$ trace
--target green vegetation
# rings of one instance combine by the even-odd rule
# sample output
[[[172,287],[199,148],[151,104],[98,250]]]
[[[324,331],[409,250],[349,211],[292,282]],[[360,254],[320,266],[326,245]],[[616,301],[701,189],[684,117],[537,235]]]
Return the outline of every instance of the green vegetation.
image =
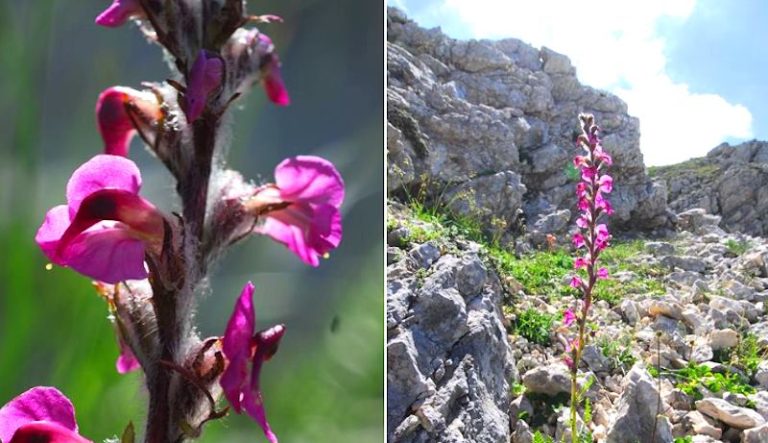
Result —
[[[563,278],[573,272],[573,257],[564,248],[553,251],[539,251],[518,259],[511,253],[505,250],[497,248],[491,248],[489,253],[501,273],[511,276],[521,284],[527,294],[551,296],[574,294],[570,287],[563,284]]]
[[[733,239],[728,239],[725,244],[726,247],[729,253],[735,256],[739,256],[745,253],[748,249],[752,247],[751,241],[743,240],[737,241]]]
[[[559,316],[542,312],[534,308],[529,308],[518,314],[514,327],[515,331],[521,336],[534,343],[542,345],[550,345],[550,334],[553,325]]]
[[[757,336],[751,333],[746,333],[739,341],[735,348],[721,351],[715,355],[715,360],[743,369],[748,377],[753,377],[760,362],[767,357],[768,351],[762,349],[758,342]]]
[[[630,368],[635,363],[637,359],[631,352],[631,337],[626,335],[618,339],[607,335],[599,335],[596,341],[596,344],[606,358],[608,358],[612,367],[620,369],[624,372]]]
[[[676,443],[693,443],[693,439],[692,436],[688,435],[689,436],[680,437],[676,437],[673,442]]]
[[[516,382],[512,384],[510,390],[514,397],[517,397],[525,393],[526,389],[525,387],[522,383]]]
[[[713,178],[719,172],[720,168],[715,164],[708,162],[706,158],[695,158],[677,164],[664,166],[651,166],[647,168],[648,175],[653,178],[660,177],[669,177],[687,173],[691,173],[704,178]]]
[[[755,388],[749,385],[748,381],[738,374],[733,372],[717,373],[713,372],[708,366],[695,364],[694,362],[689,362],[688,366],[677,370],[662,370],[661,375],[666,375],[671,376],[674,380],[676,387],[688,395],[692,396],[695,400],[699,400],[703,398],[702,387],[714,393],[728,392],[747,395],[755,393]],[[655,378],[660,375],[658,370],[654,367],[650,367],[649,371]]]
[[[637,260],[637,256],[642,253],[644,246],[644,240],[635,240],[626,242],[615,242],[600,255],[600,265],[607,268],[612,277],[599,283],[595,290],[595,299],[604,300],[613,305],[617,304],[629,294],[663,295],[666,290],[661,278],[664,274],[664,270],[658,266],[652,266]],[[619,281],[615,276],[617,272],[633,272],[637,277],[624,281]]]
[[[527,294],[543,295],[547,297],[574,295],[574,291],[562,281],[566,276],[573,274],[573,255],[563,248],[552,251],[539,251],[518,259],[510,252],[497,248],[492,248],[488,251],[501,273],[512,276],[522,285]],[[594,291],[595,299],[608,301],[612,306],[618,303],[629,294],[664,295],[665,289],[661,277],[664,273],[663,269],[637,261],[635,257],[643,251],[644,243],[641,239],[627,242],[616,242],[604,251],[600,258],[600,265],[606,267],[612,276],[619,272],[633,272],[637,277],[623,282],[613,277],[599,282]]]

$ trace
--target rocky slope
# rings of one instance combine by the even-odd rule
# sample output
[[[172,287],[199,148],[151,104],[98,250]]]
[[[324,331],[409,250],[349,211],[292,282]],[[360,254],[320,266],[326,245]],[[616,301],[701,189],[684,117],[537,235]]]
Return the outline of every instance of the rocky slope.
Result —
[[[532,442],[535,433],[557,439],[568,437],[567,414],[569,375],[563,360],[565,338],[560,327],[561,313],[574,303],[563,291],[573,267],[569,251],[556,249],[518,258],[495,246],[470,242],[471,231],[445,223],[447,219],[415,212],[395,202],[389,206],[387,318],[388,378],[388,442]],[[739,234],[729,234],[717,226],[721,219],[693,209],[678,215],[681,232],[663,241],[618,241],[606,251],[604,262],[613,277],[599,295],[591,316],[592,333],[580,371],[582,381],[595,380],[585,394],[590,400],[590,413],[582,406],[583,428],[597,442],[655,441],[668,442],[688,436],[695,442],[764,442],[768,433],[768,363],[764,358],[768,349],[768,241]]]
[[[388,408],[387,415],[388,440],[402,442],[464,442],[470,434],[476,442],[508,441],[509,435],[509,418],[507,410],[511,398],[510,384],[518,379],[501,312],[501,284],[496,273],[481,261],[482,247],[470,241],[451,242],[446,238],[439,238],[419,244],[412,241],[411,228],[431,230],[435,227],[408,221],[408,210],[396,204],[389,209],[389,218],[405,221],[402,225],[393,226],[389,234],[390,243],[397,245],[389,250],[387,273],[387,316]]]
[[[426,30],[407,18],[400,10],[390,8],[388,12],[388,48],[387,132],[388,184],[390,195],[425,193],[447,206],[457,216],[478,219],[489,233],[508,240],[525,227],[534,243],[540,243],[546,234],[562,234],[567,230],[575,200],[573,189],[576,178],[569,162],[576,153],[574,142],[580,112],[594,113],[603,131],[603,142],[614,158],[613,174],[617,184],[613,198],[616,214],[612,222],[619,227],[650,230],[670,225],[666,208],[667,189],[648,179],[639,146],[639,122],[627,114],[627,105],[615,96],[580,84],[568,58],[547,48],[537,49],[515,39],[496,41],[460,41],[449,38],[438,29]]]
[[[724,143],[709,152],[706,157],[694,159],[671,166],[651,168],[651,174],[667,187],[669,193],[668,204],[675,212],[695,208],[704,208],[708,213],[722,216],[721,226],[732,232],[742,232],[754,235],[764,236],[768,235],[768,142],[751,141],[735,146]]]

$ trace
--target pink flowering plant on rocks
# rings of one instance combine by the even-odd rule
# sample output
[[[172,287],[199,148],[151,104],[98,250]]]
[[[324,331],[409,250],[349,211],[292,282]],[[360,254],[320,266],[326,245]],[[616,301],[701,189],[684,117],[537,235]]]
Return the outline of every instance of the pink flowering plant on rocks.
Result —
[[[578,369],[587,338],[587,321],[593,301],[594,290],[599,281],[609,278],[607,269],[599,266],[599,256],[610,243],[611,237],[603,218],[612,214],[614,210],[605,196],[613,191],[613,178],[606,174],[606,170],[612,163],[611,157],[603,148],[598,137],[599,127],[595,124],[593,115],[579,115],[582,131],[577,140],[577,144],[583,151],[574,158],[574,165],[580,170],[580,180],[576,186],[580,214],[576,222],[578,230],[573,236],[572,243],[578,254],[574,262],[575,273],[570,280],[570,286],[578,292],[577,308],[566,310],[563,315],[563,326],[568,333],[565,360],[570,369],[571,377],[571,400],[570,404],[571,422],[571,438],[573,442],[579,441],[577,429],[577,411],[581,395],[578,384]]]
[[[140,90],[124,86],[109,86],[96,100],[96,122],[104,146],[72,173],[62,203],[48,211],[34,238],[45,256],[55,265],[66,267],[94,281],[95,290],[106,302],[116,335],[116,371],[123,373],[141,370],[148,395],[145,443],[180,442],[200,436],[205,425],[232,412],[251,416],[271,443],[278,440],[267,419],[268,399],[263,398],[259,378],[265,362],[272,359],[287,328],[283,324],[257,329],[253,300],[255,285],[246,281],[222,336],[200,337],[193,323],[195,308],[212,264],[231,246],[253,235],[265,236],[281,244],[305,264],[315,267],[340,244],[342,237],[341,211],[345,190],[341,175],[330,161],[309,154],[285,159],[275,168],[274,183],[255,184],[227,166],[222,124],[233,103],[240,101],[254,84],[261,84],[270,102],[283,107],[290,102],[273,42],[253,24],[282,21],[274,15],[249,16],[243,0],[207,0],[202,2],[146,0],[116,0],[96,18],[96,24],[114,28],[134,21],[146,38],[162,47],[172,67],[171,78],[163,82],[143,83]],[[90,441],[79,435],[72,403],[55,388],[35,387],[0,408],[0,443]],[[142,175],[130,156],[130,142],[138,136],[174,177],[181,211],[162,210],[141,195]],[[230,406],[219,404],[223,396]]]

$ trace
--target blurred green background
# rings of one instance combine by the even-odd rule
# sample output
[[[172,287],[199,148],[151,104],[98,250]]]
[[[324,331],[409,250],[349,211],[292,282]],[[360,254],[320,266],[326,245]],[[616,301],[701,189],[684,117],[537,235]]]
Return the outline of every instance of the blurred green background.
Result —
[[[283,442],[374,442],[383,440],[383,12],[382,3],[372,0],[284,0],[249,2],[249,12],[281,14],[286,23],[261,26],[274,40],[283,61],[283,74],[294,104],[280,109],[268,103],[259,87],[235,111],[229,160],[248,178],[271,180],[274,166],[285,157],[310,152],[333,160],[347,184],[342,245],[317,269],[308,268],[281,246],[265,238],[252,238],[235,247],[213,271],[210,293],[201,301],[197,321],[202,336],[221,335],[241,287],[249,279],[256,285],[257,328],[284,322],[289,330],[277,355],[266,365],[261,377],[270,424]],[[159,48],[145,41],[133,24],[112,30],[93,25],[93,19],[111,0],[54,1],[0,0],[0,279],[0,405],[33,385],[55,385],[74,401],[82,434],[97,442],[120,433],[130,419],[142,430],[146,397],[139,374],[117,375],[114,365],[118,352],[104,302],[93,293],[89,280],[61,267],[50,271],[32,238],[48,208],[64,202],[65,183],[74,169],[102,149],[92,112],[99,92],[112,85],[139,87],[140,81],[159,81],[169,76]],[[143,195],[167,211],[179,209],[173,197],[173,181],[135,139],[131,154],[144,175]],[[207,426],[202,442],[243,442],[266,441],[257,425],[244,417],[232,415]]]

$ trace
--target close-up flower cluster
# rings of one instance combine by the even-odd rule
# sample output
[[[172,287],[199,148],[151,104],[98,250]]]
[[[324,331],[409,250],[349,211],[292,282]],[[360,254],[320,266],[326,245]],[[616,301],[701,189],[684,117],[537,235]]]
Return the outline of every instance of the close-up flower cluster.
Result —
[[[91,98],[91,110],[95,104],[95,129],[102,142],[81,158],[60,192],[47,191],[61,203],[41,212],[34,240],[46,262],[43,280],[74,271],[104,302],[114,335],[112,370],[138,381],[141,398],[124,400],[147,402],[144,414],[119,418],[122,427],[112,430],[125,443],[142,440],[148,443],[177,442],[198,438],[216,421],[229,422],[234,414],[248,417],[269,442],[276,443],[280,432],[267,419],[270,402],[279,400],[265,395],[262,374],[268,371],[284,336],[304,331],[307,327],[287,321],[272,323],[256,322],[256,300],[280,295],[270,293],[288,273],[303,279],[302,267],[335,266],[330,257],[342,245],[346,183],[335,163],[314,153],[286,155],[274,167],[273,176],[266,180],[234,169],[228,156],[240,143],[232,137],[235,111],[244,107],[250,95],[262,95],[267,105],[280,109],[302,103],[302,95],[290,94],[276,44],[264,32],[264,27],[296,26],[274,14],[253,15],[243,0],[114,0],[89,24],[105,34],[127,27],[161,49],[170,71],[164,81],[142,81],[136,86],[110,85]],[[73,412],[83,391],[64,396],[65,387],[44,387],[52,381],[44,379],[9,401],[0,411],[0,443],[98,441],[102,436],[79,433]],[[257,247],[271,252],[280,274],[243,263],[235,283],[226,252]],[[213,277],[220,270],[230,274],[229,280],[242,289],[238,298],[220,294]],[[214,321],[211,305],[219,315],[229,313],[227,325],[208,337],[201,333]],[[274,156],[253,146],[247,155],[262,162]],[[281,251],[270,247],[263,239],[272,240],[298,264],[286,266]],[[329,299],[321,294],[304,294],[307,304]],[[70,339],[53,333],[46,341],[62,340],[62,348]],[[87,430],[90,417],[80,418],[81,429]],[[80,318],[81,322],[103,322],[103,318]],[[145,153],[134,148],[139,142],[147,148]],[[157,198],[164,185],[169,191]]]

